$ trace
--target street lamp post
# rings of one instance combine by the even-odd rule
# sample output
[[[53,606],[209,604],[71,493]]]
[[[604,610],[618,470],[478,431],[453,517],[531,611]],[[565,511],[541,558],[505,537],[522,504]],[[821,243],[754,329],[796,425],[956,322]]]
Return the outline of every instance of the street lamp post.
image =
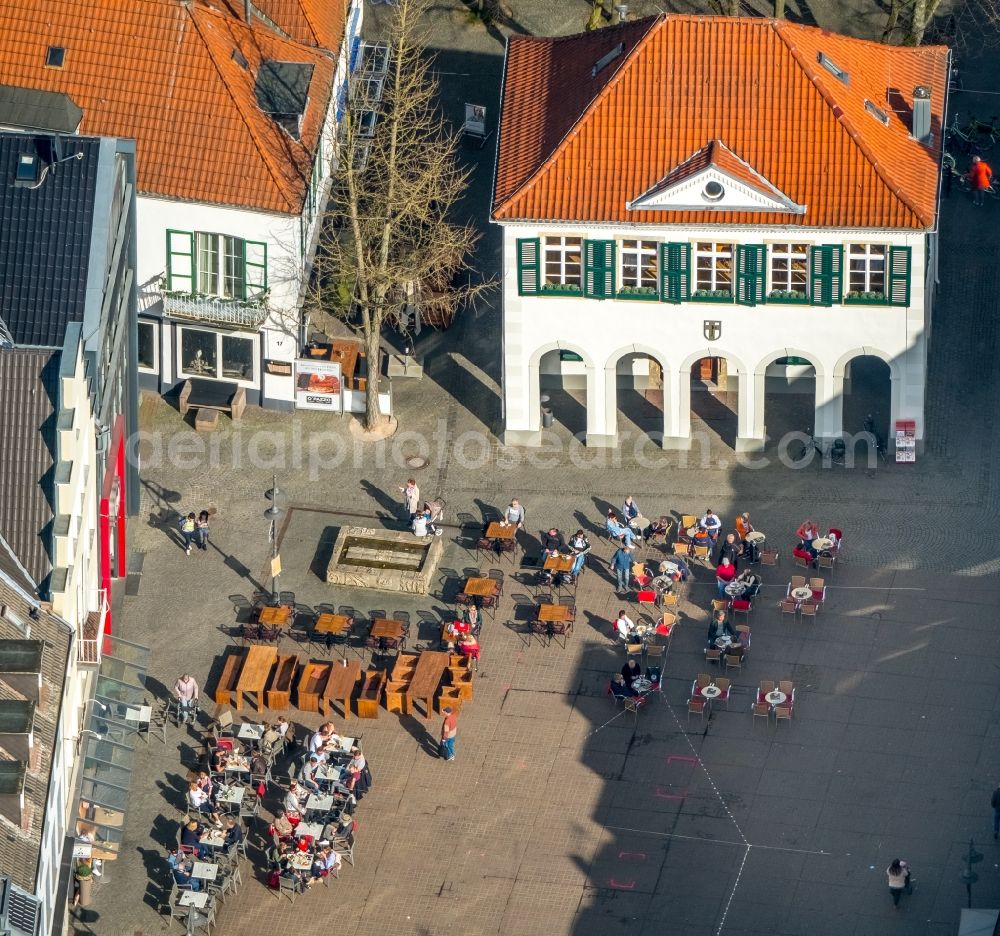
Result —
[[[271,598],[272,604],[277,605],[279,598],[278,584],[280,573],[277,563],[278,551],[277,537],[278,531],[278,521],[284,512],[280,505],[284,500],[284,493],[277,487],[276,474],[272,474],[272,488],[265,492],[265,499],[269,501],[271,505],[263,512],[269,521],[269,537],[272,545],[271,556]]]
[[[966,870],[962,872],[961,877],[966,885],[968,901],[968,907],[972,909],[972,886],[978,879],[978,875],[972,869],[973,865],[982,861],[984,857],[982,853],[975,851],[973,841],[970,837],[968,851],[965,859],[966,863]]]

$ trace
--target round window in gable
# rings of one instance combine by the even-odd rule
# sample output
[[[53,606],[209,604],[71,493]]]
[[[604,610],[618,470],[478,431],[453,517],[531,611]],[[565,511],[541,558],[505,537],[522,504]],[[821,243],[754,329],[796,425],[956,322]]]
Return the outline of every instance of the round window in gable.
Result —
[[[710,202],[717,202],[725,195],[725,189],[718,181],[712,180],[707,182],[702,191],[702,195],[704,199]]]

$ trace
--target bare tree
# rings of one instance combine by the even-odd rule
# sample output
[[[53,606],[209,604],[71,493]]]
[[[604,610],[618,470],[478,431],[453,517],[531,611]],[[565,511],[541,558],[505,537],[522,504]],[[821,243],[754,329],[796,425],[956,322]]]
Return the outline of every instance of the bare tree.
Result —
[[[385,419],[379,404],[381,335],[384,325],[404,322],[415,304],[423,315],[450,315],[458,305],[493,287],[491,282],[455,284],[456,275],[471,268],[471,252],[479,236],[471,223],[455,224],[448,218],[468,186],[469,171],[458,164],[459,135],[448,128],[437,105],[437,81],[423,43],[421,21],[430,0],[398,0],[394,5],[388,41],[390,58],[380,101],[365,98],[372,91],[360,69],[349,90],[350,101],[343,119],[339,158],[306,306],[311,319],[321,324],[333,317],[347,321],[362,337],[368,361],[364,428],[376,429]]]

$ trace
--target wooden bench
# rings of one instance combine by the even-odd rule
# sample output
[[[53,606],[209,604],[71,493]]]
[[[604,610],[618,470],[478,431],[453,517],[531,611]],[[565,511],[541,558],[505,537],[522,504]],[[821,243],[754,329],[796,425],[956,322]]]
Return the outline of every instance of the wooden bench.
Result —
[[[392,680],[387,683],[385,687],[385,707],[388,712],[398,712],[402,714],[409,714],[410,709],[408,695],[409,682]]]
[[[302,711],[319,713],[321,700],[333,665],[328,662],[308,662],[303,667],[297,689],[297,706]]]
[[[233,421],[239,421],[246,407],[246,389],[232,382],[192,378],[186,381],[179,395],[179,410],[183,417],[190,409],[205,410],[216,410],[229,413]]]
[[[287,709],[290,704],[290,698],[298,666],[298,655],[280,656],[270,684],[266,692],[267,705],[268,709]]]
[[[245,658],[245,651],[240,649],[233,649],[228,652],[223,668],[215,689],[214,700],[218,705],[229,705],[233,703],[241,671]]]
[[[201,432],[213,432],[218,430],[220,414],[218,410],[206,408],[198,408],[195,419],[195,430]]]
[[[443,709],[447,706],[450,706],[456,714],[460,711],[462,702],[460,692],[458,688],[451,686],[443,686],[439,691],[437,699],[438,707],[438,713],[444,715]]]
[[[459,696],[464,701],[473,698],[473,683],[472,679],[473,675],[471,671],[453,667],[449,669],[451,686],[459,690]]]
[[[357,700],[357,714],[359,718],[377,718],[379,705],[386,682],[386,672],[379,670],[367,670],[362,690]]]

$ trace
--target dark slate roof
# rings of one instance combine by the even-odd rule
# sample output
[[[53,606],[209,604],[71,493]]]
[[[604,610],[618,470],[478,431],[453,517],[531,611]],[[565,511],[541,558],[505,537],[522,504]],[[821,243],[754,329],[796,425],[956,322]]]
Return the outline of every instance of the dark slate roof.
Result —
[[[43,680],[43,704],[36,707],[34,718],[34,741],[39,753],[34,765],[28,767],[25,780],[25,811],[21,829],[4,819],[0,817],[0,874],[9,875],[17,885],[30,893],[36,893],[36,880],[41,847],[52,759],[71,644],[72,633],[67,624],[43,608],[30,622],[32,638],[43,642],[41,665]],[[0,577],[0,609],[7,608],[17,616],[0,614],[0,644],[8,640],[23,640],[26,636],[16,622],[28,622],[31,606]],[[0,700],[22,698],[4,682],[0,673]]]
[[[60,137],[60,152],[54,153],[51,136],[24,134],[0,134],[0,277],[0,317],[16,346],[61,348],[67,322],[83,321],[100,142],[94,138]],[[37,154],[43,165],[58,158],[64,160],[48,169],[38,188],[14,185],[16,167],[21,154]],[[83,159],[65,158],[83,152]]]
[[[37,597],[37,584],[31,578],[10,546],[0,533],[0,575],[5,575],[18,587],[28,594]]]
[[[65,93],[24,88],[8,85],[0,85],[0,125],[58,132],[71,134],[76,132],[83,118],[83,110]]]
[[[50,555],[54,514],[56,431],[60,352],[39,350],[0,349],[0,477],[3,481],[3,495],[0,499],[0,533],[23,567],[39,586],[44,586],[52,569]]]

